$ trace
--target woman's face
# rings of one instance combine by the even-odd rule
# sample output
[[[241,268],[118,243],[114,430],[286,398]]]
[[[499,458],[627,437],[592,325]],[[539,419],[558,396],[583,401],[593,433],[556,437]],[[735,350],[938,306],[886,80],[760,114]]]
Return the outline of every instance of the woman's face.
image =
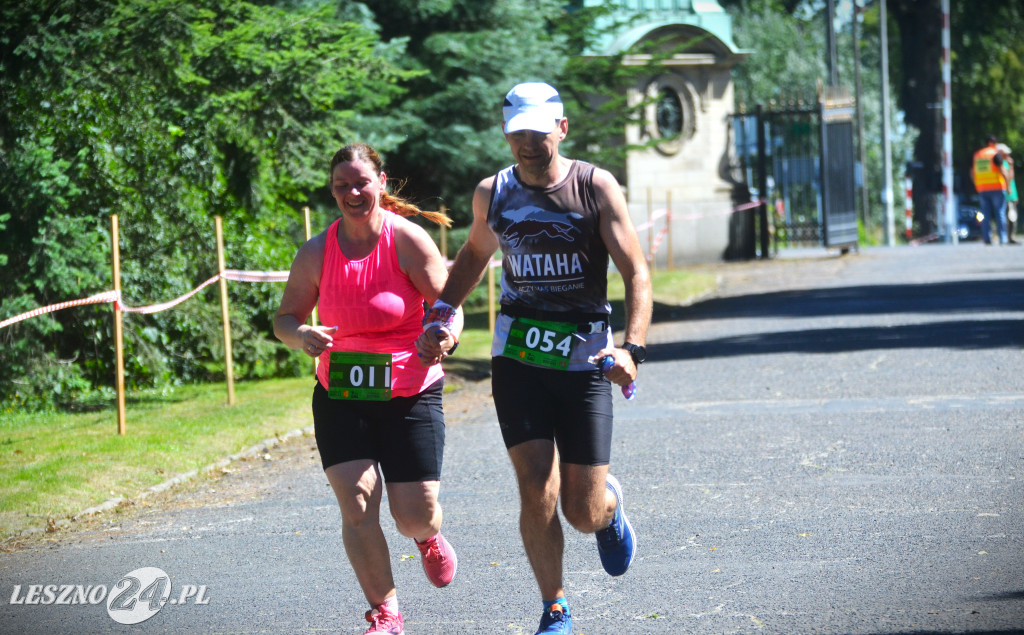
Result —
[[[355,220],[370,217],[379,207],[380,196],[386,184],[386,176],[382,171],[379,175],[372,164],[362,160],[358,159],[338,164],[333,168],[331,186],[332,194],[345,217]]]

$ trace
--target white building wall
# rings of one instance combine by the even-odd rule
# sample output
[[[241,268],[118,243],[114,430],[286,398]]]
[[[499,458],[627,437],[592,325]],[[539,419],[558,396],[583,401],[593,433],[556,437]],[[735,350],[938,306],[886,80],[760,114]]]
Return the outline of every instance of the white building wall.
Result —
[[[729,150],[728,117],[732,113],[733,91],[728,68],[714,66],[678,67],[667,69],[665,74],[653,80],[653,85],[671,86],[680,93],[685,90],[691,101],[693,122],[691,136],[667,147],[629,152],[626,171],[626,192],[632,218],[640,231],[641,242],[648,257],[653,237],[656,242],[655,265],[659,268],[667,267],[670,250],[675,265],[722,260],[730,244],[730,222],[733,218],[732,185],[725,178],[726,154]],[[653,127],[636,125],[626,132],[628,142],[634,144],[650,141]],[[666,227],[664,211],[671,210],[670,234],[657,239]],[[631,98],[639,102],[641,91],[650,90],[649,85],[635,88]]]

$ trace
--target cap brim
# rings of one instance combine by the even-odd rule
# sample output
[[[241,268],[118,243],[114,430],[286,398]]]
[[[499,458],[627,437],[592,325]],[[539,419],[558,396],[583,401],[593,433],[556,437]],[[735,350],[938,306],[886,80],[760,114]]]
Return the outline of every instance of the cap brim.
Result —
[[[505,122],[505,133],[511,133],[524,130],[530,130],[546,134],[550,133],[557,127],[559,120],[544,114],[527,112],[516,114]]]

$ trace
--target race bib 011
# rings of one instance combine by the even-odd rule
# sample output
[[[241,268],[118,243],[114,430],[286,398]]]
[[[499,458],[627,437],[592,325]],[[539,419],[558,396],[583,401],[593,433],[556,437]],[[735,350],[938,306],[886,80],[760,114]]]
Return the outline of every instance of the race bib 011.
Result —
[[[328,396],[333,399],[376,401],[386,401],[391,399],[391,380],[392,354],[381,353],[331,352],[330,357]]]

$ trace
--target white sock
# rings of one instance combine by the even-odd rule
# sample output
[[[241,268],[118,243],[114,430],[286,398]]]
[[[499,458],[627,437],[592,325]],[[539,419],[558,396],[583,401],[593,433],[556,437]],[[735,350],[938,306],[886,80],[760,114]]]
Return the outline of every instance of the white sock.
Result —
[[[399,614],[399,605],[397,597],[397,594],[386,599],[381,605],[383,607],[390,613],[395,614]]]

